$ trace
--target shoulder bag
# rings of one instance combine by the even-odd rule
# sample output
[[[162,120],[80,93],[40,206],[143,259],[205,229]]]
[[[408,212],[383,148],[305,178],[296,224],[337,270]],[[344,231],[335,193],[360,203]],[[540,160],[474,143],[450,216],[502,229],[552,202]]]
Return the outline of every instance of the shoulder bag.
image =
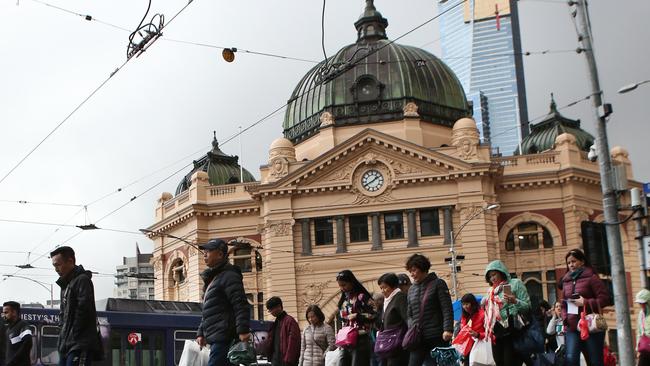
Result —
[[[422,321],[424,309],[427,297],[429,291],[432,286],[438,279],[431,281],[427,286],[425,290],[424,295],[421,299],[420,304],[420,310],[419,314],[418,321],[410,326],[407,331],[403,338],[402,345],[403,349],[410,351],[417,349],[420,345],[422,336],[421,335],[420,324]]]
[[[607,331],[608,327],[605,317],[602,315],[602,311],[597,301],[598,307],[598,313],[593,312],[585,316],[587,322],[589,333],[597,333]],[[587,307],[588,302],[585,301],[585,307]],[[593,311],[594,309],[590,309]]]
[[[646,327],[645,321],[646,316],[645,311],[641,311],[643,312],[639,315],[642,316],[642,335],[639,337],[637,347],[637,351],[644,354],[650,354],[650,337],[646,335],[646,331],[645,333]]]

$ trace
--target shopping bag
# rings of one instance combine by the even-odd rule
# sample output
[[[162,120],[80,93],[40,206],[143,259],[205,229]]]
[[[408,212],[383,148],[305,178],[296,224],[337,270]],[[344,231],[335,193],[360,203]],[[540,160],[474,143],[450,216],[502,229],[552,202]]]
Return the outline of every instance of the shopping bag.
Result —
[[[339,365],[343,358],[343,349],[341,348],[334,349],[336,350],[326,352],[325,355],[325,366],[339,366]]]
[[[178,366],[207,366],[209,359],[210,351],[209,347],[205,347],[204,346],[202,350],[196,341],[190,340],[186,340],[184,346]]]
[[[466,326],[459,331],[457,335],[452,342],[452,346],[455,347],[459,354],[464,356],[468,356],[471,350],[472,344],[473,344],[473,340],[470,333],[469,334],[470,328]]]
[[[488,340],[477,340],[474,345],[469,355],[469,366],[496,366],[492,353],[492,343]]]
[[[461,356],[454,347],[435,347],[431,352],[431,356],[437,366],[455,366],[459,365],[460,360]]]

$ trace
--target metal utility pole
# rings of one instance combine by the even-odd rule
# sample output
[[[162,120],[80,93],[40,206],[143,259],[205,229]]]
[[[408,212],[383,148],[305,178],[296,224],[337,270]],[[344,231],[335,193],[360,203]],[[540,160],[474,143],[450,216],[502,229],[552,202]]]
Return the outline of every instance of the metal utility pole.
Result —
[[[573,14],[577,20],[578,37],[587,61],[592,90],[592,98],[596,113],[597,121],[596,126],[597,132],[596,141],[603,199],[603,206],[608,246],[611,262],[611,268],[617,332],[618,355],[621,366],[633,366],[635,362],[635,353],[632,344],[631,319],[628,297],[621,237],[618,224],[614,224],[618,221],[617,203],[612,181],[612,167],[606,129],[606,117],[611,111],[610,105],[602,105],[602,93],[599,82],[591,31],[587,4],[586,0],[577,0],[569,3],[576,5],[576,10]]]

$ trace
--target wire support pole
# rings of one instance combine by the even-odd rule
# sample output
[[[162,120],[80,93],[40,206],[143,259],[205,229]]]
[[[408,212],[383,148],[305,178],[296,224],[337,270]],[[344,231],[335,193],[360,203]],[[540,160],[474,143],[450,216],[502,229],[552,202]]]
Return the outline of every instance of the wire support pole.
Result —
[[[592,36],[586,0],[577,0],[575,13],[578,31],[578,38],[582,45],[587,63],[593,95],[593,102],[597,120],[596,127],[597,133],[596,142],[600,172],[604,217],[606,223],[618,221],[618,215],[615,194],[612,181],[612,167],[606,128],[606,115],[603,111],[602,94],[599,82],[598,73],[594,52]],[[632,345],[631,316],[628,297],[624,262],[620,229],[618,225],[606,225],[606,230],[609,253],[611,258],[611,266],[618,346],[618,354],[621,366],[633,366],[635,362],[635,353]]]

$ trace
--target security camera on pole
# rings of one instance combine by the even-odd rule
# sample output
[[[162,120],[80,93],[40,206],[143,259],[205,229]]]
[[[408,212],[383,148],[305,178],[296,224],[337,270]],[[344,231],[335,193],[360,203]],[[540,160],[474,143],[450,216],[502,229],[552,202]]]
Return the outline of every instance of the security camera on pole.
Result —
[[[600,171],[601,185],[603,196],[603,208],[609,253],[611,260],[611,268],[614,302],[615,307],[618,353],[621,366],[633,366],[635,362],[635,354],[632,342],[631,322],[621,237],[618,221],[617,203],[612,181],[612,167],[606,128],[606,118],[612,113],[611,104],[603,104],[592,40],[592,36],[586,0],[571,0],[568,5],[576,7],[571,11],[577,22],[578,39],[585,54],[589,72],[597,121],[596,125],[597,131],[596,141],[597,155]]]

